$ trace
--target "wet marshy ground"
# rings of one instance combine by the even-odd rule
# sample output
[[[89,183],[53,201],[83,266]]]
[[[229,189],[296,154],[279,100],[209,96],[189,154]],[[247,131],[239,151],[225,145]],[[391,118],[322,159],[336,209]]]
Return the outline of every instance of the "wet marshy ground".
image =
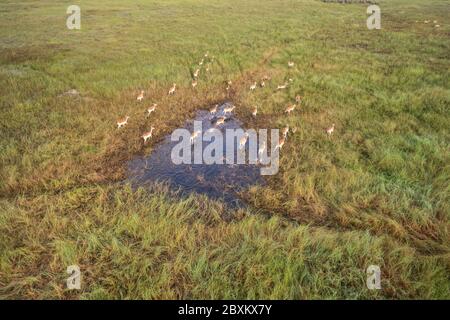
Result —
[[[128,165],[129,172],[128,176],[134,186],[144,186],[149,183],[162,182],[167,182],[172,189],[180,191],[183,196],[192,193],[204,194],[211,198],[223,200],[229,206],[239,206],[243,204],[238,196],[238,192],[252,185],[264,183],[260,173],[260,166],[247,164],[174,164],[171,158],[172,148],[180,142],[171,140],[171,135],[167,135],[162,141],[157,144],[149,155],[131,160]],[[203,133],[212,128],[217,128],[221,130],[226,142],[226,129],[241,129],[242,123],[234,116],[233,112],[226,114],[226,121],[218,126],[214,125],[217,118],[224,115],[224,108],[231,107],[231,103],[225,103],[217,108],[217,112],[213,115],[208,111],[202,110],[198,111],[195,118],[187,122],[184,127],[192,133],[194,129],[194,120],[202,122]],[[239,151],[237,145],[234,146],[234,157]],[[204,148],[211,142],[202,142]],[[226,155],[225,144],[223,148],[223,154]]]

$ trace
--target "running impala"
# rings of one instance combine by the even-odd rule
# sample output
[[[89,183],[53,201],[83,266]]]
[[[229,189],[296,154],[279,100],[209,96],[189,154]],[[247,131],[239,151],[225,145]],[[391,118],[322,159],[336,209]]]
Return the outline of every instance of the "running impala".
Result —
[[[291,105],[290,105],[286,108],[285,113],[289,114],[288,115],[297,107],[295,106],[297,105],[293,104]]]
[[[233,106],[224,108],[223,110],[224,114],[231,113],[235,108],[234,104]]]
[[[253,117],[256,117],[258,110],[258,106],[254,106],[252,113]]]
[[[117,121],[117,125],[118,129],[119,129],[127,124],[128,120],[131,117],[127,116],[126,117],[118,119]]]
[[[200,134],[202,132],[198,131],[194,131],[191,135],[190,141],[192,145],[193,144],[195,140]]]
[[[147,116],[151,116],[149,115],[156,110],[157,105],[156,103],[152,103],[154,104],[150,107],[148,107],[147,112]]]
[[[142,101],[144,97],[144,91],[142,90],[138,96],[137,99],[137,101]]]
[[[217,112],[218,104],[217,104],[209,110],[210,114],[215,114]]]
[[[326,130],[326,134],[327,132],[328,136],[332,136],[330,135],[334,132],[335,126],[334,122],[332,125],[332,126],[327,129]]]
[[[287,138],[287,135],[289,131],[289,126],[285,126],[287,127],[283,128],[282,133],[284,138]]]
[[[219,117],[216,121],[215,125],[218,126],[222,124],[224,124],[224,123],[226,119],[225,117]]]
[[[277,90],[285,89],[286,88],[288,84],[286,83],[285,83],[281,85],[278,85]]]
[[[175,82],[169,91],[170,92],[167,94],[172,95],[175,93],[176,87],[176,85]]]
[[[244,148],[249,136],[249,135],[246,131],[243,136],[240,138],[239,149],[240,149]]]
[[[285,142],[285,138],[284,137],[280,139],[279,142],[275,148],[275,150],[277,149],[281,150]]]
[[[147,141],[147,140],[151,138],[152,137],[152,133],[154,129],[153,125],[150,130],[151,131],[144,132],[142,136],[140,137],[142,137],[144,141],[144,145]]]

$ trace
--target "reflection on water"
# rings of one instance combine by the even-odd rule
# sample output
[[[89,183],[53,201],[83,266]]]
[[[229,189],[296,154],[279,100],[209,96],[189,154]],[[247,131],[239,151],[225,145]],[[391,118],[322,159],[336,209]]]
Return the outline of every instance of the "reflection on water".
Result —
[[[176,165],[171,162],[171,150],[179,141],[172,142],[169,134],[158,144],[148,156],[137,158],[129,162],[128,166],[130,179],[135,186],[146,185],[144,184],[160,181],[168,182],[170,186],[176,190],[180,190],[182,194],[186,195],[193,192],[204,194],[212,198],[224,200],[227,205],[234,206],[238,206],[242,204],[237,195],[237,191],[244,189],[249,186],[257,184],[262,184],[263,180],[260,175],[260,170],[257,165],[243,164],[239,165],[217,164],[208,165],[204,164],[184,164]],[[202,110],[198,111],[194,120],[202,122],[204,132],[210,128],[214,128],[215,117],[224,115],[223,109],[231,104],[227,103],[217,108],[217,113],[213,116],[207,111]],[[218,127],[222,132],[226,141],[225,129],[234,129],[241,128],[241,122],[234,117],[233,113],[228,113],[226,122]],[[184,127],[193,133],[193,121],[188,121]],[[203,148],[210,143],[208,142],[203,142]],[[239,152],[236,146],[235,153]],[[226,154],[224,146],[224,156]]]

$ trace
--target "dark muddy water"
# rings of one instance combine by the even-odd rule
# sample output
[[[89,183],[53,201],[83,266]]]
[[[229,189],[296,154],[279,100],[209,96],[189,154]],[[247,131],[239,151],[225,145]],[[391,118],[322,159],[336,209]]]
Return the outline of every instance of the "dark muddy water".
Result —
[[[220,199],[230,206],[239,206],[243,205],[236,192],[256,184],[263,184],[263,180],[260,174],[260,166],[247,164],[181,164],[177,165],[172,162],[171,155],[173,147],[180,142],[171,140],[171,136],[167,135],[161,142],[157,144],[149,155],[131,160],[128,165],[129,178],[134,186],[139,186],[157,182],[168,182],[172,189],[181,191],[182,196],[194,193],[204,194],[214,199]],[[217,112],[213,115],[208,111],[202,110],[197,112],[195,119],[187,122],[183,128],[187,129],[192,133],[194,129],[194,120],[202,122],[203,132],[205,132],[210,128],[217,128],[221,130],[226,142],[226,129],[236,129],[241,128],[242,123],[234,117],[233,112],[225,114],[227,118],[223,125],[216,126],[215,122],[219,117],[224,116],[224,108],[232,106],[228,102],[217,108]],[[202,142],[204,148],[211,142]],[[235,159],[239,148],[235,147]],[[226,155],[225,145],[222,153]]]

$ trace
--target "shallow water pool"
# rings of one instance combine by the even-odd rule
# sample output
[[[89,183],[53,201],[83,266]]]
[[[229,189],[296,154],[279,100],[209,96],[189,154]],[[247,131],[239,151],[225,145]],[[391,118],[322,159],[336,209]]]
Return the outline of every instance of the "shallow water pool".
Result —
[[[238,191],[245,189],[252,185],[263,184],[259,165],[246,164],[181,164],[177,165],[172,162],[171,155],[172,149],[179,141],[171,141],[171,135],[167,135],[162,141],[157,144],[149,155],[131,160],[128,164],[128,176],[134,186],[144,186],[149,183],[162,182],[167,182],[172,189],[179,191],[184,195],[195,193],[204,194],[211,198],[222,200],[229,206],[239,206],[244,205],[238,196]],[[184,128],[193,133],[193,121],[202,121],[203,132],[211,128],[220,128],[226,140],[226,129],[236,129],[241,128],[242,124],[232,113],[228,113],[225,123],[219,126],[215,126],[215,120],[219,117],[224,115],[224,108],[231,106],[230,102],[217,107],[217,111],[213,116],[209,111],[203,110],[198,111],[194,119],[185,123]],[[210,142],[203,142],[203,148]],[[235,147],[235,154],[240,151]],[[226,150],[224,146],[224,156]]]

